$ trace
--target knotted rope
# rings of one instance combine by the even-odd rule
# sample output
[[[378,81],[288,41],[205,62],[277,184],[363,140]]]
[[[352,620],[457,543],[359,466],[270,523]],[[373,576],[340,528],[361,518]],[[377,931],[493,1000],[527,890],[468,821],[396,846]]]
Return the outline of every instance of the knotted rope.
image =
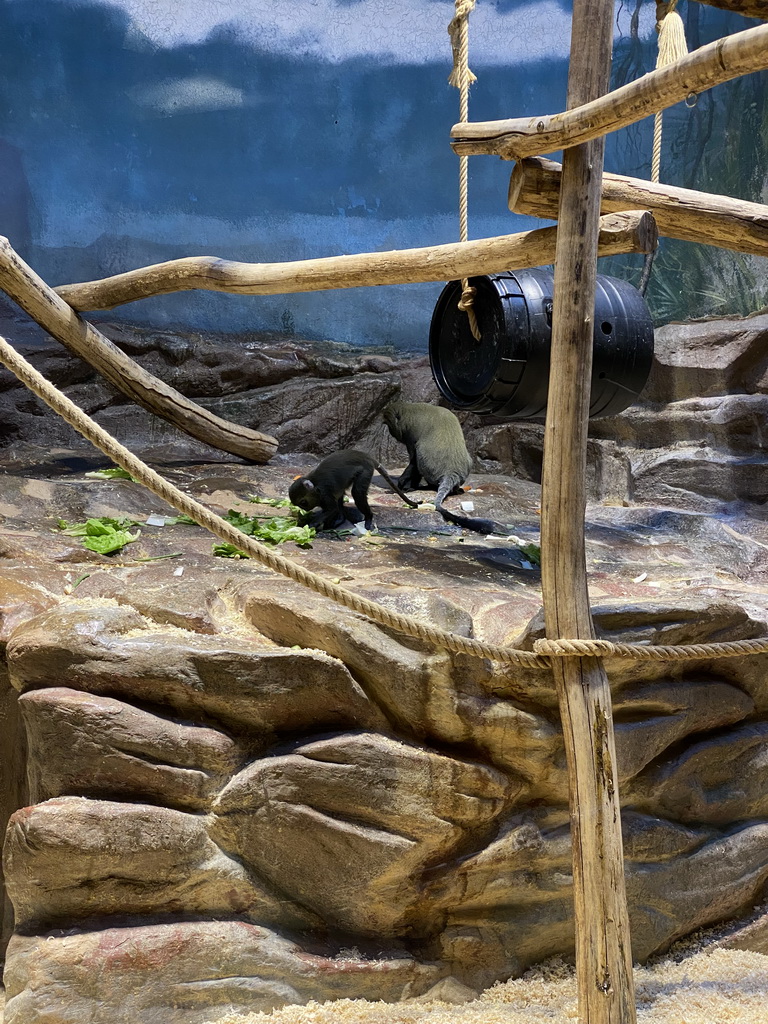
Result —
[[[656,28],[658,35],[658,50],[656,68],[659,69],[685,56],[688,52],[683,21],[679,14],[675,10],[678,0],[669,0],[669,3],[657,2],[657,19]],[[651,181],[657,184],[660,180],[660,169],[663,123],[663,111],[658,111],[655,115],[651,175]],[[645,295],[656,253],[655,251],[648,254],[644,262],[639,288],[640,294]]]
[[[443,649],[503,663],[542,669],[549,668],[551,657],[613,657],[661,661],[710,659],[768,652],[768,638],[706,644],[663,646],[636,644],[618,644],[605,640],[536,640],[533,652],[486,643],[430,626],[411,617],[399,614],[343,588],[298,565],[247,535],[163,478],[122,445],[49,382],[4,339],[0,336],[0,360],[28,388],[113,461],[164,501],[190,517],[221,540],[234,545],[268,568],[380,624]]]
[[[453,53],[453,68],[448,80],[450,85],[460,89],[460,109],[459,120],[463,123],[468,122],[469,87],[476,79],[468,64],[468,17],[475,6],[476,0],[455,0],[455,14],[448,27]],[[459,214],[460,242],[468,242],[468,156],[459,156]],[[467,314],[472,335],[478,341],[482,338],[473,304],[477,289],[470,286],[466,277],[462,281],[462,294],[457,307]]]
[[[659,69],[687,55],[688,51],[685,35],[684,24],[680,15],[676,12],[677,0],[670,0],[669,4],[657,4],[657,15],[661,16],[657,19],[658,45],[656,68]],[[663,121],[663,111],[657,111],[654,120],[654,135],[652,159],[651,180],[655,183],[660,182],[660,167]]]

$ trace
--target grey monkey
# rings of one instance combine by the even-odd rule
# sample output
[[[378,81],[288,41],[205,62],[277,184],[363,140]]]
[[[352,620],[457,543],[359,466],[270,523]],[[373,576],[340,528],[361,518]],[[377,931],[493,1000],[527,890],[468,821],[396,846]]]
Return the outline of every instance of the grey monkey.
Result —
[[[407,447],[410,462],[398,480],[398,485],[407,490],[417,489],[423,478],[428,487],[436,489],[435,508],[445,520],[474,531],[486,534],[496,533],[507,534],[509,529],[491,520],[458,516],[444,507],[443,502],[446,497],[463,491],[462,485],[471,471],[472,461],[466,446],[460,422],[454,413],[445,408],[425,403],[411,403],[396,400],[384,410],[384,419],[392,436]]]
[[[416,508],[418,504],[405,495],[383,466],[375,462],[371,456],[364,452],[352,449],[340,451],[327,456],[306,476],[296,478],[290,486],[288,494],[291,503],[308,512],[319,506],[322,512],[320,521],[323,529],[332,529],[345,521],[344,495],[350,487],[353,502],[364,518],[366,528],[370,530],[373,524],[373,514],[368,502],[368,492],[374,471],[378,471],[393,490],[410,506]]]

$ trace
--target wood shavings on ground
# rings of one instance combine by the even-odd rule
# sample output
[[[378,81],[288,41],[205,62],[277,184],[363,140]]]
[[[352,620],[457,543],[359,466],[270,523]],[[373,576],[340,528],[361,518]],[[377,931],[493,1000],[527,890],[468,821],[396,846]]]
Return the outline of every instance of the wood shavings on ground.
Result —
[[[273,1012],[224,1016],[211,1024],[572,1024],[578,1020],[575,978],[573,968],[556,959],[527,972],[523,977],[493,986],[476,999],[458,1006],[440,1002],[407,1002],[395,1004],[346,999],[322,1004],[313,1002],[303,1006],[287,1006]],[[635,968],[637,1024],[765,1024],[768,1013],[768,956],[760,953],[716,948],[697,952],[680,960],[665,959],[650,966]]]

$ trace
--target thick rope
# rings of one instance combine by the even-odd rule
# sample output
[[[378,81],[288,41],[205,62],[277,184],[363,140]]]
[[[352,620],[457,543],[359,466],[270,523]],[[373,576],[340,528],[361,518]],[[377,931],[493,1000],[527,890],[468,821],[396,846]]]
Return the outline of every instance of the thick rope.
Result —
[[[535,641],[533,646],[536,653],[549,657],[614,657],[645,661],[676,661],[736,657],[759,653],[768,653],[768,638],[707,644],[661,645],[627,644],[598,639],[594,640],[540,639]]]
[[[612,657],[664,661],[713,659],[768,652],[768,638],[706,644],[663,646],[636,644],[618,644],[605,640],[536,640],[533,652],[489,644],[429,626],[410,617],[393,612],[374,602],[359,596],[299,566],[247,535],[163,478],[124,447],[49,382],[4,339],[0,336],[0,361],[18,377],[28,388],[113,461],[160,498],[188,516],[221,540],[232,544],[268,568],[380,624],[447,650],[500,662],[544,669],[549,668],[551,657]]]
[[[656,68],[659,69],[685,56],[688,52],[683,21],[679,14],[674,11],[678,0],[672,0],[667,4],[657,4],[657,15],[658,51]],[[652,158],[651,181],[657,184],[660,180],[660,170],[663,123],[663,111],[655,113]],[[657,249],[646,256],[639,286],[640,295],[645,295]]]
[[[460,108],[459,121],[465,124],[468,120],[469,87],[477,79],[468,66],[468,17],[475,6],[476,0],[455,0],[455,15],[448,27],[453,53],[453,69],[448,80],[450,84],[460,90]],[[459,216],[460,242],[468,241],[468,156],[459,156]],[[473,304],[477,289],[470,286],[466,277],[462,281],[462,294],[457,306],[459,310],[466,312],[472,334],[476,341],[481,340],[481,334]]]
[[[549,661],[533,653],[489,644],[429,626],[410,617],[393,612],[376,603],[353,593],[295,564],[241,531],[163,478],[124,447],[49,382],[4,339],[0,336],[0,361],[18,377],[28,388],[113,461],[160,498],[188,516],[221,540],[230,543],[267,567],[348,608],[400,633],[426,641],[439,648],[505,663],[546,669]]]
[[[657,22],[658,40],[658,52],[656,68],[659,69],[687,55],[688,51],[685,35],[684,24],[681,17],[675,10],[677,0],[671,0],[667,8],[666,14]],[[663,120],[663,114],[660,110],[654,117],[654,134],[651,175],[651,181],[657,184],[660,180],[660,168]]]

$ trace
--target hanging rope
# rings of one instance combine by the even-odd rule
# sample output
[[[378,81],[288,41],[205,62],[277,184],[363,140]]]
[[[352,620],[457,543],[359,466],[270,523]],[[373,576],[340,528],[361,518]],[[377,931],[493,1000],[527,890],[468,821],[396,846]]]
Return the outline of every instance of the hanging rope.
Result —
[[[658,51],[656,68],[659,69],[685,56],[688,52],[683,21],[675,9],[679,0],[670,0],[670,3],[657,3],[657,15]],[[657,184],[660,180],[660,170],[663,124],[663,111],[658,111],[655,115],[651,175],[651,181]],[[643,296],[646,292],[656,252],[646,255],[639,290]]]
[[[670,0],[669,4],[657,5],[657,13],[661,13],[660,8],[667,7],[666,11],[657,22],[658,42],[657,70],[687,55],[688,51],[683,21],[676,11],[677,0]],[[660,180],[660,168],[663,120],[663,111],[657,111],[654,120],[654,135],[651,176],[651,180],[657,184]]]
[[[453,53],[453,69],[448,80],[450,85],[460,89],[460,108],[459,121],[465,124],[468,120],[469,87],[477,79],[468,66],[468,17],[475,6],[476,0],[455,0],[455,14],[448,27]],[[459,156],[459,216],[460,242],[468,241],[468,156]],[[458,304],[459,309],[467,314],[472,335],[478,341],[482,338],[473,304],[477,289],[470,286],[466,277],[462,281],[462,294]]]

